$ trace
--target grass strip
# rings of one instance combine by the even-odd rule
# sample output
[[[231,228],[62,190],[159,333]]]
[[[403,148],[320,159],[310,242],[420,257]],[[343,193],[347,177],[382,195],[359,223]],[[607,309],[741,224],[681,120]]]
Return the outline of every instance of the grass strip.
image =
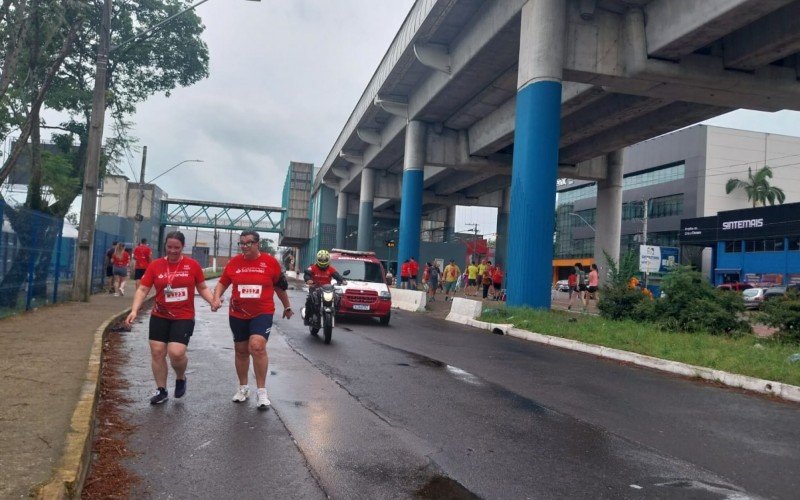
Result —
[[[674,332],[661,330],[657,325],[627,320],[616,321],[596,316],[572,314],[560,311],[545,311],[526,308],[485,309],[479,320],[497,323],[509,323],[518,328],[538,333],[580,341],[661,358],[794,385],[800,385],[800,362],[791,363],[788,359],[791,355],[800,352],[800,346],[771,339],[747,335],[734,337],[697,333]]]

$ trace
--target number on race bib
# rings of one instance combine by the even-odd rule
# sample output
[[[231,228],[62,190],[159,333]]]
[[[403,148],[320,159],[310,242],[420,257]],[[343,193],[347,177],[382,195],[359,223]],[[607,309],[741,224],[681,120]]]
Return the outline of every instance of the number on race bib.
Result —
[[[261,297],[262,289],[262,285],[238,285],[238,289],[240,298],[247,299],[256,299]]]
[[[165,302],[170,303],[179,302],[188,300],[189,295],[187,287],[182,287],[178,288],[172,288],[170,292],[165,291],[164,295],[165,297]]]

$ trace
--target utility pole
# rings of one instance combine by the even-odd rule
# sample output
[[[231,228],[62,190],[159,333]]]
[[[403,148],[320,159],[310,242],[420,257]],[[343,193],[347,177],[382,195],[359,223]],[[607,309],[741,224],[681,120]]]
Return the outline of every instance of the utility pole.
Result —
[[[142,220],[143,220],[142,209],[144,194],[145,173],[147,153],[147,146],[143,146],[141,167],[140,172],[140,178],[138,188],[138,192],[136,210],[134,218],[133,237],[132,245],[135,247],[139,244],[140,238],[140,228]],[[134,265],[132,258],[131,265]]]
[[[214,214],[214,233],[213,237],[214,243],[214,250],[213,263],[212,268],[213,266],[213,272],[217,272],[217,263],[218,245],[218,241],[217,222],[218,214]]]
[[[88,302],[91,294],[92,256],[94,237],[99,169],[105,110],[105,99],[108,59],[110,44],[110,25],[112,6],[112,0],[104,0],[99,43],[96,61],[96,71],[89,131],[87,145],[87,156],[84,173],[80,222],[76,257],[75,278],[72,294],[72,300]]]
[[[649,199],[647,198],[642,198],[643,208],[643,231],[642,244],[646,246],[647,244],[648,225]],[[645,279],[645,288],[647,287],[648,281],[649,272],[646,269],[644,277]],[[648,265],[647,269],[649,269],[649,264]]]
[[[466,223],[465,226],[472,226],[472,231],[474,235],[473,240],[473,249],[470,260],[472,262],[476,260],[476,255],[478,255],[477,247],[478,235],[478,223]]]

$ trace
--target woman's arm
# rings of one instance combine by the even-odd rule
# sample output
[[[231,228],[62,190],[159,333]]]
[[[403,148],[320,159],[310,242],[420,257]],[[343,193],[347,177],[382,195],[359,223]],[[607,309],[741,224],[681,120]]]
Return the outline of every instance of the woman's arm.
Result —
[[[219,280],[215,287],[212,299],[211,306],[212,311],[217,311],[221,306],[222,300],[221,302],[221,297],[227,288],[227,285],[223,285]]]
[[[294,315],[293,311],[291,307],[287,291],[276,287],[275,292],[283,306],[283,317],[289,319]]]
[[[137,289],[134,295],[131,311],[127,317],[125,321],[126,326],[130,327],[138,315],[139,311],[151,288],[150,286],[140,285]]]
[[[196,288],[200,296],[213,308],[214,300],[214,296],[204,280],[203,282],[197,283]]]

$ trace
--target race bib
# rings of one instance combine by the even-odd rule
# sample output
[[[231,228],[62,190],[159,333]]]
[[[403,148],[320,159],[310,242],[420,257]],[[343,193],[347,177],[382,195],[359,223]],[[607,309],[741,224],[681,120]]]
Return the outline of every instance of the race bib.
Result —
[[[172,288],[171,292],[167,293],[165,289],[164,295],[165,297],[165,302],[172,303],[184,301],[188,300],[189,295],[187,287],[181,287],[179,288]]]
[[[239,297],[243,299],[257,299],[261,297],[262,289],[262,285],[238,285]]]

